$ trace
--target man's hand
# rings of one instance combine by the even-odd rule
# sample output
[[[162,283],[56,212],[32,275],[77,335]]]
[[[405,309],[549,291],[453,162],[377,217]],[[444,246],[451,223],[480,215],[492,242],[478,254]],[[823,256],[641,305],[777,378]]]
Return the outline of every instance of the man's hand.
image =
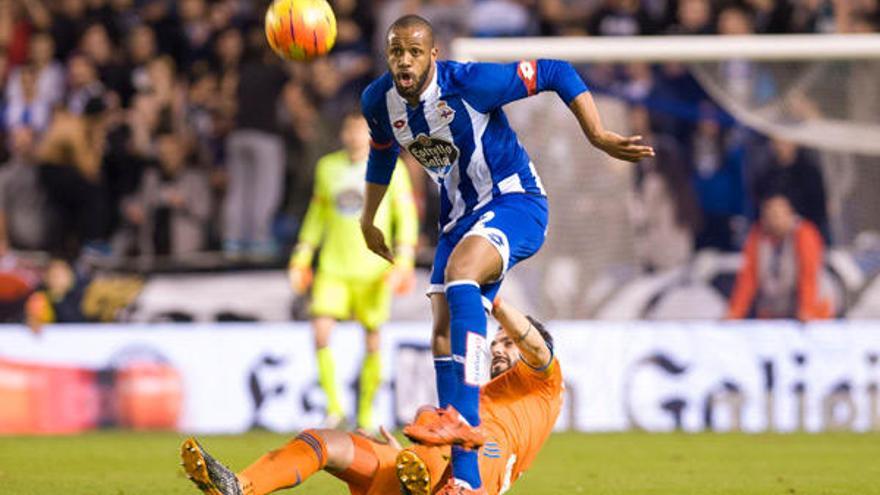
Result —
[[[625,137],[611,131],[605,130],[597,108],[590,92],[584,92],[571,101],[569,106],[579,123],[585,135],[591,144],[614,158],[632,162],[636,162],[647,157],[654,156],[654,150],[649,146],[639,144],[642,139],[641,135]]]
[[[385,259],[390,263],[394,263],[392,252],[386,243],[383,232],[379,228],[372,224],[361,223],[361,229],[367,246],[371,251]]]
[[[290,285],[294,293],[299,296],[303,295],[307,291],[311,284],[313,279],[313,273],[311,267],[300,268],[302,267],[291,266],[288,270],[288,274]]]
[[[594,138],[593,144],[607,154],[618,159],[631,162],[637,162],[644,158],[654,156],[654,149],[650,146],[640,144],[642,136],[633,136],[625,137],[611,131],[605,131]]]

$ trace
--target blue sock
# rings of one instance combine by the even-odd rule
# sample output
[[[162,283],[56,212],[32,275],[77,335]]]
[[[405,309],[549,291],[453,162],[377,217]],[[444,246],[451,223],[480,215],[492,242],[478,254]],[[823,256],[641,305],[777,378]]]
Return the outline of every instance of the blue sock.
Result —
[[[480,379],[487,364],[484,352],[487,322],[479,286],[475,281],[456,281],[447,285],[446,294],[450,312],[451,341],[455,370],[459,381],[457,394],[451,403],[471,426],[480,425],[479,406],[479,391]],[[467,482],[474,490],[481,487],[477,451],[455,448],[452,452],[453,476],[457,479]]]
[[[479,471],[479,459],[477,450],[468,450],[458,446],[453,446],[451,452],[452,474],[453,478],[468,483],[471,489],[479,489],[481,486],[481,479]]]
[[[456,375],[456,369],[455,369],[452,356],[435,356],[434,363],[438,396],[438,404],[440,408],[445,408],[451,403],[457,392],[459,379]]]

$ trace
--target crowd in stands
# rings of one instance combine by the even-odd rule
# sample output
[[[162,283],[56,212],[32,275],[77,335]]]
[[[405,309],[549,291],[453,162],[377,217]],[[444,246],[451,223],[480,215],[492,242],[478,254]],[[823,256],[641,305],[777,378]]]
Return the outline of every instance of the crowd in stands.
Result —
[[[261,23],[267,0],[0,0],[0,201],[0,256],[9,250],[40,251],[70,261],[84,253],[102,256],[186,257],[206,251],[223,252],[225,260],[284,260],[307,205],[314,165],[319,156],[337,147],[335,127],[371,78],[383,70],[384,28],[400,15],[417,12],[433,22],[443,47],[455,36],[515,36],[871,32],[880,24],[880,2],[873,0],[748,0],[728,2],[697,0],[331,0],[338,19],[338,40],[331,56],[306,64],[283,63],[267,48]],[[667,189],[684,253],[703,246],[735,251],[743,244],[750,219],[756,218],[758,198],[781,192],[788,196],[797,212],[814,223],[826,240],[830,240],[821,173],[812,152],[783,141],[759,141],[761,153],[746,161],[745,148],[758,142],[718,108],[681,65],[585,66],[582,72],[594,90],[621,96],[633,104],[633,123],[658,148],[658,157],[638,166],[634,188],[650,203],[651,187]],[[665,114],[655,110],[665,102],[683,103],[691,112]],[[644,260],[648,269],[680,261],[675,255],[667,260]],[[425,221],[423,230],[434,231],[433,221]],[[430,212],[430,197],[419,211]],[[430,194],[422,184],[416,193]]]

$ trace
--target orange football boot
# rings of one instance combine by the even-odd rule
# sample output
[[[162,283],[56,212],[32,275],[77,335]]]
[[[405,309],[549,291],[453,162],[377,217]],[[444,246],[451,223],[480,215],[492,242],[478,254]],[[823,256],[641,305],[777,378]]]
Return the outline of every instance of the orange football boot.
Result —
[[[429,446],[457,445],[469,449],[476,449],[482,446],[486,440],[485,435],[480,427],[471,427],[451,404],[446,409],[420,410],[415,422],[403,428],[404,435],[414,442]]]

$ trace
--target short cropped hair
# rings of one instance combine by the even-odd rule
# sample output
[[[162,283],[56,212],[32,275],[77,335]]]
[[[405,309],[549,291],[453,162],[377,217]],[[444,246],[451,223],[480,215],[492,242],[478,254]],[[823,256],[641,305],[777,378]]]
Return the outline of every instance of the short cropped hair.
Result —
[[[414,28],[416,27],[425,29],[430,37],[430,45],[434,46],[434,36],[433,27],[431,23],[423,17],[413,14],[409,14],[399,18],[391,25],[386,33],[386,41],[393,30],[401,29]]]

